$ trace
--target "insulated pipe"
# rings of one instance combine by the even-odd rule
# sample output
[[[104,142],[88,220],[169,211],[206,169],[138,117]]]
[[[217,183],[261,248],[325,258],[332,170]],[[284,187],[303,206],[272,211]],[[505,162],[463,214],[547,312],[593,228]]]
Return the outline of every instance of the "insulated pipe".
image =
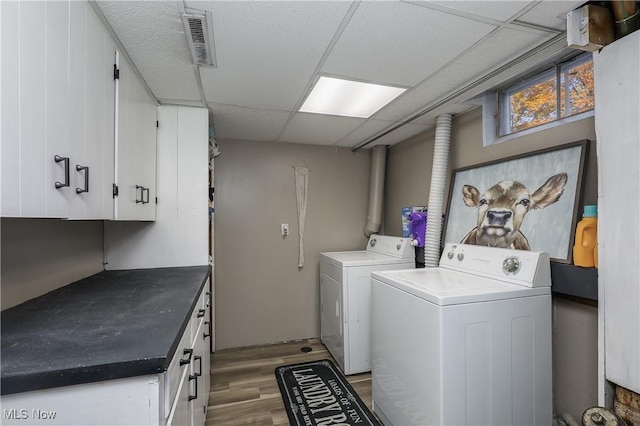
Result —
[[[612,0],[612,6],[615,22],[616,39],[621,38],[637,30],[640,26],[640,17],[638,8],[635,1],[625,0]]]
[[[425,267],[437,267],[439,262],[440,254],[440,245],[442,226],[442,218],[444,202],[444,195],[449,154],[452,118],[451,114],[443,114],[437,117],[436,124],[434,152],[427,215],[427,224],[425,232],[425,247],[424,251]]]
[[[367,238],[373,234],[379,232],[382,222],[382,212],[384,189],[387,145],[378,145],[372,148],[371,161],[370,184],[368,212],[367,221],[363,231]]]

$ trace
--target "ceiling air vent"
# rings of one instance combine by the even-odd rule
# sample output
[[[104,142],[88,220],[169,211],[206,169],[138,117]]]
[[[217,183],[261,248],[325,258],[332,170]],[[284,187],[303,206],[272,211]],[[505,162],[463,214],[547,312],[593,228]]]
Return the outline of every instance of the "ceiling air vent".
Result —
[[[213,35],[213,29],[211,15],[209,11],[202,14],[182,14],[183,21],[187,35],[187,39],[193,61],[195,65],[216,67],[216,62]]]

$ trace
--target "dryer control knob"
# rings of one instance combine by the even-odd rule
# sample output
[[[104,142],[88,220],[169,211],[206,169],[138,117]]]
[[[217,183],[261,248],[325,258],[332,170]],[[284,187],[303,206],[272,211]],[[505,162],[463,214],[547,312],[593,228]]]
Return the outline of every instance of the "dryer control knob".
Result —
[[[449,260],[453,259],[454,255],[454,252],[453,251],[449,251],[447,255],[448,259],[451,259]]]
[[[462,261],[464,258],[464,253],[460,252],[462,253],[458,253],[457,258],[458,261]]]
[[[508,256],[503,262],[502,268],[504,273],[509,274],[513,274],[517,273],[520,268],[520,262],[518,258],[514,256]]]

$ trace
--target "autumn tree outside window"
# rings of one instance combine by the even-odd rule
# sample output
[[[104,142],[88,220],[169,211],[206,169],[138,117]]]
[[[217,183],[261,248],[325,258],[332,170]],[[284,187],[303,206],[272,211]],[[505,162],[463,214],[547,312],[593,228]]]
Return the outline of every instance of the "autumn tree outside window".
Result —
[[[591,55],[583,55],[510,87],[499,94],[500,112],[500,136],[508,135],[565,118],[592,111],[594,107],[594,91],[593,68]]]

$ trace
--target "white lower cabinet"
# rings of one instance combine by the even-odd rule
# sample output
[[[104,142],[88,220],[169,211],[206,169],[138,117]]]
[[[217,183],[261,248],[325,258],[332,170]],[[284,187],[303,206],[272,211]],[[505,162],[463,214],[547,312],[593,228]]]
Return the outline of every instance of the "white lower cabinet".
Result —
[[[210,304],[209,281],[204,287],[167,370],[160,374],[140,376],[5,395],[1,397],[2,425],[20,425],[40,423],[50,425],[144,425],[203,426],[206,416],[210,382],[210,348],[209,315]],[[193,320],[197,322],[197,327],[192,327]]]
[[[179,362],[172,362],[167,373],[169,380],[174,377],[179,377],[179,381],[168,384],[168,396],[176,395],[171,402],[171,408],[167,421],[167,425],[182,426],[186,425],[199,426],[205,422],[210,384],[210,324],[209,320],[210,308],[210,295],[207,282],[206,287],[197,304],[190,322],[192,338],[190,344],[186,344],[187,340],[183,338],[175,356],[181,355]]]

